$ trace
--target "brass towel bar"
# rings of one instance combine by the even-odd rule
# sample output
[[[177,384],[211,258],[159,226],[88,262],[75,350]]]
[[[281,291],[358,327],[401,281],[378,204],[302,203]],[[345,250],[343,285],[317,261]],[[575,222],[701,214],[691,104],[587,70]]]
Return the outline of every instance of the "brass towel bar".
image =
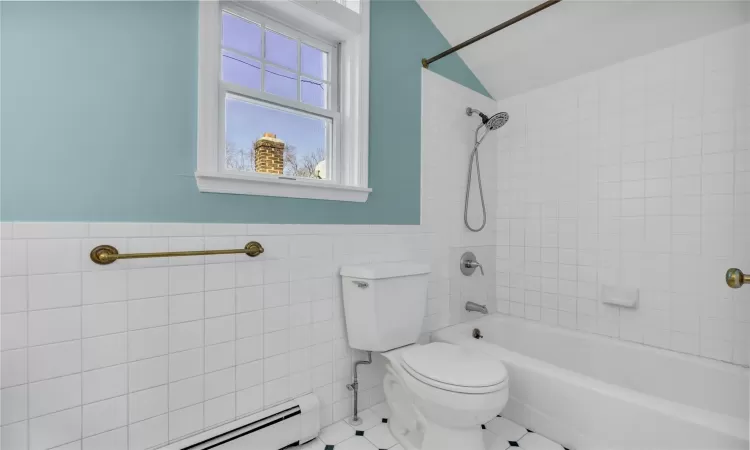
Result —
[[[93,262],[97,264],[104,265],[110,264],[119,259],[157,258],[164,257],[192,256],[211,255],[238,254],[245,254],[251,257],[255,257],[264,252],[264,249],[260,243],[255,241],[250,241],[244,248],[240,249],[213,250],[191,251],[161,252],[142,253],[120,254],[115,247],[108,245],[101,245],[94,248],[90,253],[90,257]]]

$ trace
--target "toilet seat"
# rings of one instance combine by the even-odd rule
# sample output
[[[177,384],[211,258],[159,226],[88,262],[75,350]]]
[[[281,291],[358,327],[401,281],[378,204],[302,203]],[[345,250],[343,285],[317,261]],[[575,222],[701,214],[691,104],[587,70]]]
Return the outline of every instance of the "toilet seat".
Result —
[[[470,393],[477,394],[494,392],[504,388],[508,377],[507,371],[502,363],[493,359],[487,355],[451,344],[437,342],[406,349],[401,358],[401,365],[411,376],[428,385],[441,389],[458,393]]]

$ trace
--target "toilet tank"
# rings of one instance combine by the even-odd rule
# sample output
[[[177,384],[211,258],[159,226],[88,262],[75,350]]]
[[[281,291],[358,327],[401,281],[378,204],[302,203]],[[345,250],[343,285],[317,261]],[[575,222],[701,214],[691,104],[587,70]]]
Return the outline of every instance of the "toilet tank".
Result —
[[[342,277],[342,292],[349,346],[353,348],[368,351],[382,352],[416,342],[421,332],[426,306],[428,278],[430,270],[428,265],[414,262],[400,262],[363,265],[342,266],[340,273]]]

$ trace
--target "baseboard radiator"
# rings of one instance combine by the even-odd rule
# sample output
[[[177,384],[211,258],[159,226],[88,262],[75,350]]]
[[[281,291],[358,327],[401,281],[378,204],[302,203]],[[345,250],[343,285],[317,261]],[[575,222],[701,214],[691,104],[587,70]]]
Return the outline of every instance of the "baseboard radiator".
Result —
[[[161,450],[207,450],[211,449],[222,450],[278,450],[303,444],[317,437],[320,430],[319,401],[314,394],[308,394],[304,396],[268,409],[261,412],[224,425],[166,446]]]

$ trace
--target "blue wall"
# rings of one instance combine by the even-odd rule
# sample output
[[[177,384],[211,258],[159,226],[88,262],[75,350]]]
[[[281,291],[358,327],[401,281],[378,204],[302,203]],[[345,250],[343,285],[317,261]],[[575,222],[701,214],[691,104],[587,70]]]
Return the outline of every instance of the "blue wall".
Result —
[[[0,182],[0,220],[55,221],[100,221],[417,224],[420,216],[420,146],[421,58],[443,51],[449,45],[415,1],[374,1],[371,8],[370,185],[373,191],[367,203],[357,203],[200,193],[195,184],[197,112],[197,3],[180,2],[2,2],[0,30],[1,79]],[[464,63],[455,55],[435,64],[433,70],[481,93],[489,95]]]

